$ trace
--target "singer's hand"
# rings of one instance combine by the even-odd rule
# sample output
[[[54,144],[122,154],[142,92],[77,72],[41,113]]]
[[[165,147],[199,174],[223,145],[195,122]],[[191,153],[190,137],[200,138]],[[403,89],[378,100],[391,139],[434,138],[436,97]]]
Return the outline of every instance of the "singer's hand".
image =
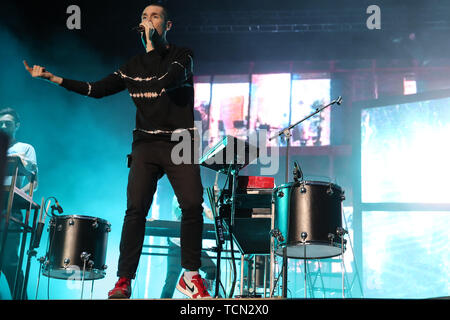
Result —
[[[29,72],[31,76],[37,78],[41,78],[49,80],[53,75],[53,74],[45,70],[45,68],[41,66],[35,65],[34,64],[33,68],[29,67],[29,66],[25,60],[23,62],[25,69]]]
[[[23,62],[25,68],[30,74],[33,78],[38,78],[50,81],[56,83],[60,84],[62,82],[62,78],[56,76],[49,72],[44,69],[46,68],[38,65],[34,65],[33,68],[29,67],[28,63],[24,59]]]
[[[143,19],[141,23],[139,25],[145,28],[145,33],[147,40],[147,44],[151,39],[156,30],[155,29],[151,21],[147,19]]]

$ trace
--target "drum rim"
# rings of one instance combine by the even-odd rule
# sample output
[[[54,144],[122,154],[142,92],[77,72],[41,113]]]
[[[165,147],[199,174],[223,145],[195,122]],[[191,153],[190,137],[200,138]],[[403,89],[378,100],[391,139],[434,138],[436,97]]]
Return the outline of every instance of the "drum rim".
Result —
[[[318,257],[302,257],[299,259],[324,259],[334,257],[342,254],[342,246],[341,242],[335,241],[332,242],[328,241],[315,240],[311,240],[309,241],[305,241],[305,243],[301,242],[302,241],[294,242],[290,242],[289,244],[283,243],[285,244],[279,244],[278,247],[274,251],[275,254],[279,256],[283,256],[281,255],[283,254],[278,251],[283,250],[284,247],[290,248],[288,247],[300,247],[305,244],[308,245],[327,245],[329,247],[339,248],[339,253],[331,255],[329,255]],[[288,258],[299,258],[299,257],[287,255]],[[344,245],[344,254],[346,250],[345,246]]]
[[[332,186],[336,188],[337,189],[342,190],[342,187],[334,183],[330,182],[321,181],[317,180],[304,180],[303,182],[297,181],[299,182],[291,182],[285,183],[275,187],[273,190],[277,190],[290,187],[294,185],[295,184],[315,185]]]
[[[110,224],[108,221],[102,218],[95,217],[91,216],[81,215],[59,215],[53,217],[57,219],[59,218],[64,220],[72,218],[78,218],[82,220],[95,220],[99,222],[102,222],[108,225]]]
[[[68,279],[75,274],[78,275],[78,274],[82,274],[84,272],[81,270],[74,270],[74,274],[73,272],[69,277],[66,277],[62,276],[63,272],[67,270],[67,268],[60,267],[54,268],[47,266],[42,269],[42,274],[47,277],[49,278],[66,280]],[[85,280],[94,280],[103,279],[106,275],[106,271],[101,269],[93,268],[91,269],[85,270]],[[98,275],[98,277],[94,277],[91,275]],[[78,279],[76,280],[82,280],[80,279],[82,278]]]

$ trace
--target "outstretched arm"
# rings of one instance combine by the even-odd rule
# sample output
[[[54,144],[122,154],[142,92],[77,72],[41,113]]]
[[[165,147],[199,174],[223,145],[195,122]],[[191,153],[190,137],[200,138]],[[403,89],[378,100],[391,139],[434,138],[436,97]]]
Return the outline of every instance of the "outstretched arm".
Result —
[[[87,96],[95,98],[100,98],[120,92],[126,88],[125,84],[121,77],[115,72],[100,80],[95,82],[88,82],[75,80],[59,77],[49,72],[43,67],[38,65],[34,65],[33,68],[29,67],[26,61],[23,61],[25,68],[30,74],[34,78],[46,80],[63,87],[70,91],[72,91]]]

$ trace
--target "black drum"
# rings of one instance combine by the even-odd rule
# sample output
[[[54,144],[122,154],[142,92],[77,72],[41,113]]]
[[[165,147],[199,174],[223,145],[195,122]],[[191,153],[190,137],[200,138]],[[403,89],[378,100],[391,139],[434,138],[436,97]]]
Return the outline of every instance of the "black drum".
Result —
[[[274,223],[274,229],[279,235],[275,234],[275,254],[282,256],[284,247],[286,247],[286,255],[290,258],[315,259],[334,257],[341,254],[343,249],[341,242],[343,236],[342,221],[342,203],[344,196],[342,189],[338,186],[332,183],[317,181],[301,181],[288,183],[275,188],[273,196],[275,204]]]
[[[43,274],[51,278],[63,279],[82,280],[84,275],[84,280],[92,280],[104,278],[106,267],[105,263],[106,259],[107,241],[111,226],[107,221],[102,219],[88,216],[76,215],[68,215],[64,216],[55,216],[50,221],[47,261],[43,270]]]

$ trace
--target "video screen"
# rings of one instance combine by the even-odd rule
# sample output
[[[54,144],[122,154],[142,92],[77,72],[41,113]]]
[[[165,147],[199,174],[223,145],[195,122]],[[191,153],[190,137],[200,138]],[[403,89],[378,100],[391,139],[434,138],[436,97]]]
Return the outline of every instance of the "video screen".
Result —
[[[383,106],[363,109],[361,115],[361,173],[362,201],[368,203],[393,202],[416,203],[450,203],[447,184],[450,178],[450,170],[446,169],[450,161],[450,152],[445,139],[450,136],[450,97],[431,100]]]
[[[267,130],[267,138],[269,138],[285,127],[289,126],[290,109],[291,79],[291,74],[286,73],[280,74],[258,74],[252,75],[251,93],[250,122],[250,132],[257,131],[263,129]],[[284,139],[276,138],[266,142],[268,146],[272,146],[285,145]]]
[[[201,121],[202,125],[200,129],[201,129],[201,134],[204,140],[206,140],[204,134],[209,128],[209,119],[211,99],[211,85],[210,81],[211,77],[207,76],[203,77],[198,77],[194,78],[194,90],[195,94],[194,105],[194,121]]]
[[[195,120],[202,121],[202,131],[203,143],[210,148],[220,141],[224,136],[229,135],[246,140],[250,134],[265,130],[267,134],[267,146],[286,146],[286,141],[284,135],[277,137],[276,134],[281,130],[313,113],[318,108],[330,102],[330,93],[331,81],[328,74],[303,74],[279,73],[278,74],[228,75],[198,76],[194,78],[195,102]],[[330,144],[330,107],[299,124],[291,130],[291,146],[325,146]]]
[[[249,95],[249,79],[248,75],[238,76],[229,75],[225,76],[215,76],[212,85],[212,92],[209,123],[209,138],[208,144],[212,146],[218,142],[223,137],[227,135],[238,137],[247,135],[248,121]]]
[[[362,229],[364,297],[369,298],[424,298],[448,296],[450,292],[449,280],[450,276],[448,246],[450,236],[448,229],[450,222],[450,212],[385,212],[379,211],[375,212],[365,211],[362,215]]]
[[[292,86],[291,113],[291,123],[293,124],[302,120],[319,108],[330,102],[330,90],[331,82],[329,78],[310,78],[310,75],[293,75]],[[331,111],[329,107],[323,110],[319,113],[304,121],[292,129],[292,133],[291,146],[324,146],[330,144],[330,117]]]

